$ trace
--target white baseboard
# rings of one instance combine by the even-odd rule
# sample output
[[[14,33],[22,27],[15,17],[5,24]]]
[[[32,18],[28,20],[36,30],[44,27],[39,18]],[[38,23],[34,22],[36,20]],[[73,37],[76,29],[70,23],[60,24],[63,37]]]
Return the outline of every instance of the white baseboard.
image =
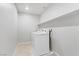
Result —
[[[50,52],[46,54],[40,55],[43,56],[60,56],[57,52],[53,51]]]
[[[53,51],[50,52],[45,56],[60,56],[57,52]],[[54,55],[54,54],[55,54],[56,55]]]
[[[52,51],[58,56],[60,56],[56,51]]]
[[[31,41],[27,41],[29,42],[19,42],[16,44],[29,44],[33,42]]]
[[[52,51],[48,53],[43,56],[60,56],[56,51]]]

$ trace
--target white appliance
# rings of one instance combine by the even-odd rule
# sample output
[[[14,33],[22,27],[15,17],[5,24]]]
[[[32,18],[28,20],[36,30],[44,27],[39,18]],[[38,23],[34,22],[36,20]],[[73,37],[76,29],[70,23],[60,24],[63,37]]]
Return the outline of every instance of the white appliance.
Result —
[[[33,55],[36,56],[44,55],[49,53],[49,31],[45,30],[43,31],[41,31],[33,32],[32,35],[33,49]]]

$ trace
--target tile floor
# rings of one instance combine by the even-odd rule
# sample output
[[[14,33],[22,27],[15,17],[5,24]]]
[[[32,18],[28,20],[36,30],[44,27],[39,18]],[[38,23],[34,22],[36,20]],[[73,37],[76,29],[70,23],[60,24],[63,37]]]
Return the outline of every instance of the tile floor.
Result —
[[[31,42],[27,43],[18,43],[16,47],[16,54],[14,55],[19,56],[32,56],[32,46]]]
[[[15,53],[16,51],[15,56],[32,56],[32,43],[31,42],[27,42],[25,43],[18,43],[16,46],[16,50]],[[50,55],[48,53],[48,56],[56,56],[56,54],[54,53]],[[45,56],[46,56],[46,55],[45,54]]]

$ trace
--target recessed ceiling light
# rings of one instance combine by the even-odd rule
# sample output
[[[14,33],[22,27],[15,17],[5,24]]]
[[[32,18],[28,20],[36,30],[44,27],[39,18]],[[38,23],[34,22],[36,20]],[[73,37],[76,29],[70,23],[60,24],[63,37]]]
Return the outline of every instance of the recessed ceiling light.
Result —
[[[29,10],[29,8],[27,7],[24,9]]]

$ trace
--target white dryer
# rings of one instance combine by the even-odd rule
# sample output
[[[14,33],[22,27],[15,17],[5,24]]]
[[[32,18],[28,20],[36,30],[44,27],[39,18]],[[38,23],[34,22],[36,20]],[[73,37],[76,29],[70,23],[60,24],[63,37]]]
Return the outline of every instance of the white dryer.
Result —
[[[36,32],[33,32],[32,35],[33,48],[33,55],[36,56],[44,55],[48,53],[49,53],[49,31],[40,31]]]

